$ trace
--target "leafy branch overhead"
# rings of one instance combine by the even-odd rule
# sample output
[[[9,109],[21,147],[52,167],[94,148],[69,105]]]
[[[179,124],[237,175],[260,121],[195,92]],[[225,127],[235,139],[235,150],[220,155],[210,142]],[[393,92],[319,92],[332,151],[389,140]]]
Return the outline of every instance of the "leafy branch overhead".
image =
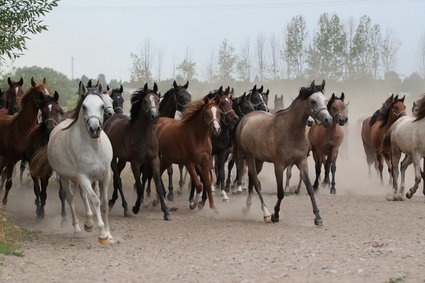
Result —
[[[58,6],[59,0],[0,0],[0,60],[4,60],[6,56],[11,59],[15,59],[22,55],[27,48],[26,46],[26,42],[31,34],[38,34],[47,29],[47,25],[44,25],[42,19],[48,12],[52,11],[54,7]]]

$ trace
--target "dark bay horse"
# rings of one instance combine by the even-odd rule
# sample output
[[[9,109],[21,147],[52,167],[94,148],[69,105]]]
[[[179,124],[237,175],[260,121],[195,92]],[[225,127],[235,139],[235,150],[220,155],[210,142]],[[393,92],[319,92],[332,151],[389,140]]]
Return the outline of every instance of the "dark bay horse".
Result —
[[[36,125],[38,112],[49,93],[46,87],[46,79],[43,79],[42,84],[37,84],[32,77],[31,80],[31,86],[22,98],[21,108],[15,115],[0,115],[0,133],[2,133],[0,139],[0,156],[2,157],[2,161],[0,165],[0,171],[3,171],[4,166],[6,169],[6,189],[2,203],[6,206],[8,194],[12,186],[12,176],[14,165],[23,158],[25,149],[25,140],[30,129]]]
[[[9,87],[3,94],[3,105],[4,103],[3,109],[0,109],[0,115],[4,114],[11,115],[15,114],[20,108],[21,106],[21,101],[23,94],[22,86],[23,84],[23,78],[21,77],[19,81],[13,81],[9,76],[8,79],[8,83]]]
[[[113,110],[115,114],[123,114],[123,105],[124,101],[123,94],[123,87],[124,86],[120,85],[120,88],[110,89],[108,85],[107,87],[107,91],[112,99],[113,101]]]
[[[41,123],[38,124],[31,129],[25,141],[25,146],[24,159],[30,163],[30,171],[34,186],[34,192],[36,197],[35,201],[36,207],[36,213],[39,218],[44,218],[44,208],[47,197],[47,192],[46,192],[51,172],[46,172],[46,174],[40,174],[40,176],[34,173],[35,170],[31,170],[31,162],[36,152],[42,148],[47,146],[51,131],[59,122],[64,112],[58,103],[59,95],[55,90],[54,96],[46,96],[40,107],[41,113]]]
[[[131,104],[130,117],[123,115],[116,115],[109,119],[105,124],[104,130],[111,142],[113,149],[113,158],[111,164],[113,173],[114,189],[112,197],[109,201],[109,207],[112,208],[118,196],[118,191],[120,192],[124,209],[124,215],[128,217],[128,206],[123,193],[120,175],[125,166],[126,162],[130,162],[132,170],[136,183],[138,198],[132,210],[136,215],[139,211],[142,200],[142,187],[140,178],[143,166],[147,166],[151,168],[156,186],[165,220],[172,220],[164,199],[164,190],[160,176],[160,162],[158,154],[158,139],[155,133],[154,128],[159,118],[159,97],[157,84],[155,83],[151,91],[146,83],[143,88],[132,95]]]
[[[250,210],[253,186],[259,196],[265,222],[279,222],[280,203],[284,197],[283,182],[283,171],[289,166],[294,164],[299,168],[310,197],[315,217],[314,223],[318,226],[323,225],[316,202],[313,189],[308,175],[307,154],[309,146],[305,136],[305,127],[308,117],[311,116],[318,120],[326,127],[330,127],[332,123],[332,118],[326,107],[326,99],[323,93],[325,85],[325,81],[320,85],[315,85],[313,80],[310,86],[301,88],[298,96],[287,109],[279,111],[275,114],[259,111],[252,112],[244,116],[236,127],[235,135],[234,154],[237,161],[238,167],[242,166],[245,159],[248,166],[249,182],[248,188],[249,192],[244,211]],[[263,162],[270,162],[274,164],[277,187],[277,195],[278,199],[272,216],[268,211],[261,192],[261,185],[258,179],[257,175],[262,169]]]
[[[202,190],[202,185],[198,177],[197,172],[201,176],[204,186],[207,190],[210,208],[215,209],[211,188],[212,181],[210,176],[210,172],[213,168],[211,152],[212,154],[211,134],[219,134],[220,130],[220,126],[219,122],[221,118],[219,107],[219,96],[212,99],[205,97],[204,99],[195,101],[185,107],[181,121],[164,117],[160,118],[156,132],[159,140],[159,149],[161,156],[161,173],[172,164],[183,164],[187,169],[193,182],[195,183],[197,193],[194,201],[190,203],[190,208],[194,208],[198,205],[199,195]]]
[[[330,192],[332,194],[336,194],[335,183],[336,161],[338,156],[338,150],[343,141],[344,135],[344,130],[342,127],[348,122],[347,111],[347,106],[344,102],[345,96],[343,92],[339,98],[333,94],[327,105],[327,109],[333,118],[333,123],[331,127],[325,129],[323,126],[315,124],[311,127],[308,133],[308,139],[310,143],[315,163],[316,177],[313,187],[317,191],[319,184],[319,180],[322,164],[325,166],[325,173],[324,184],[331,185]],[[331,169],[332,175],[332,183],[329,179],[329,173]]]
[[[269,111],[267,105],[266,101],[264,99],[265,95],[267,98],[268,101],[268,92],[267,95],[263,94],[263,86],[257,89],[257,87],[255,84],[254,86],[247,95],[249,100],[252,104],[255,110],[260,110],[268,112]]]

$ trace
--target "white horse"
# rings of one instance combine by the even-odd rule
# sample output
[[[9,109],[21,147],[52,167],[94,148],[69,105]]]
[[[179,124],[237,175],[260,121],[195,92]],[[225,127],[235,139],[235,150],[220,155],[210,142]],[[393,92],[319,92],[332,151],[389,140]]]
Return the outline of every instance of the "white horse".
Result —
[[[394,195],[388,198],[388,200],[402,200],[405,186],[405,172],[408,166],[413,163],[415,175],[415,184],[406,194],[406,198],[411,198],[417,189],[421,179],[421,172],[420,161],[425,155],[425,98],[422,98],[419,102],[413,116],[405,116],[398,119],[392,126],[387,135],[386,142],[391,144],[391,159],[393,170],[393,183]],[[399,170],[398,165],[402,153],[406,154],[406,157],[401,164],[401,174],[400,191],[398,188],[398,180]]]
[[[112,147],[108,138],[102,129],[104,116],[105,104],[99,93],[99,88],[86,88],[80,81],[79,90],[80,98],[76,109],[72,119],[67,119],[58,124],[51,134],[47,149],[47,154],[48,160],[52,168],[60,175],[61,183],[66,191],[66,197],[71,210],[74,229],[76,233],[81,231],[76,214],[73,200],[74,190],[80,186],[81,194],[86,210],[86,220],[84,226],[85,230],[89,232],[93,230],[93,222],[92,218],[93,214],[90,209],[89,200],[94,210],[98,222],[99,234],[99,242],[103,244],[113,243],[113,239],[109,230],[107,202],[108,190],[111,175],[109,169],[112,158]],[[100,199],[93,189],[97,184],[100,189]]]

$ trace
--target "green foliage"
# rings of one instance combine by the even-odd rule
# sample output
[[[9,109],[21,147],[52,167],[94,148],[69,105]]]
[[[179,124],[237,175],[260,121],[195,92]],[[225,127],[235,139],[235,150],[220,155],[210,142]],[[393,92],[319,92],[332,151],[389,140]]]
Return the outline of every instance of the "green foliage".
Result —
[[[308,50],[308,62],[309,68],[308,72],[311,77],[318,78],[326,78],[334,80],[340,80],[343,78],[344,70],[344,66],[347,44],[347,36],[343,26],[338,16],[334,14],[330,17],[326,12],[319,17],[319,29],[315,35],[313,41]]]
[[[195,69],[196,63],[192,61],[188,58],[185,58],[177,67],[176,69],[178,70],[183,78],[183,80],[192,80],[194,77],[196,73]]]
[[[4,57],[6,56],[11,59],[19,58],[27,48],[26,43],[30,34],[38,34],[47,29],[47,26],[42,24],[42,20],[40,18],[44,16],[58,5],[59,0],[0,0],[0,62],[5,59]]]
[[[236,59],[234,47],[230,44],[228,43],[227,39],[224,39],[221,44],[218,55],[218,65],[219,69],[218,76],[219,82],[221,82],[225,84],[234,81],[233,75],[232,75],[235,63],[236,63]]]
[[[305,42],[307,34],[306,27],[306,23],[304,19],[301,15],[299,15],[292,18],[289,24],[287,25],[286,30],[284,45],[284,47],[281,53],[282,58],[285,60],[287,68],[287,78],[297,78],[301,77],[303,70],[304,61],[305,53]]]
[[[33,232],[15,225],[7,221],[4,216],[0,215],[1,216],[0,223],[0,254],[20,256],[24,256],[24,254],[21,250],[20,242],[24,240],[32,240],[38,237],[39,232]]]

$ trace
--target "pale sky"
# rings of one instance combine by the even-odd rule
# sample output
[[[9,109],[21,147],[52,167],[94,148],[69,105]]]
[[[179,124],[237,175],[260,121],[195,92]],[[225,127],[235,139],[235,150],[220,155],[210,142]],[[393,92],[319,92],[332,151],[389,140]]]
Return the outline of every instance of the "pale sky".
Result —
[[[185,56],[187,46],[189,48],[192,58],[197,64],[197,77],[203,79],[205,75],[206,65],[213,51],[216,57],[221,41],[226,38],[238,50],[248,38],[251,43],[251,53],[253,58],[255,37],[261,32],[267,37],[274,33],[281,39],[285,27],[293,16],[301,14],[306,19],[310,40],[315,30],[320,14],[325,12],[337,14],[345,24],[352,17],[356,23],[362,15],[367,14],[374,23],[381,24],[383,34],[387,28],[392,30],[397,38],[402,44],[398,53],[395,70],[403,77],[419,69],[416,62],[420,35],[425,32],[425,0],[359,0],[355,1],[333,0],[289,0],[285,1],[271,0],[174,0],[148,1],[126,0],[117,1],[107,0],[61,0],[57,8],[45,17],[45,23],[49,25],[49,30],[32,38],[27,45],[28,49],[23,56],[14,62],[15,67],[38,65],[55,69],[71,77],[71,57],[74,57],[74,77],[79,77],[84,74],[90,77],[96,77],[100,73],[106,74],[106,80],[115,79],[129,80],[131,63],[130,53],[139,53],[145,39],[150,39],[154,52],[154,77],[156,73],[158,49],[164,53],[162,79],[172,77],[173,60],[177,64],[181,62]]]

